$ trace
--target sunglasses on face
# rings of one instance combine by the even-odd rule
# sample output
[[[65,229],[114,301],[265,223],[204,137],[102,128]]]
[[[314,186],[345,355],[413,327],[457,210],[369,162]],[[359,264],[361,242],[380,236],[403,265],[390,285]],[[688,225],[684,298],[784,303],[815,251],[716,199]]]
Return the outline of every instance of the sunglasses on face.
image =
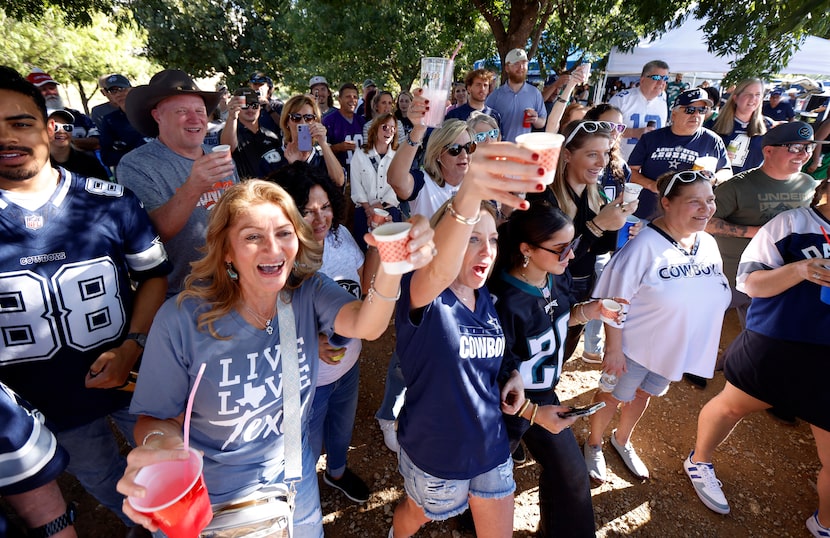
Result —
[[[701,179],[710,183],[714,182],[715,174],[708,170],[703,170],[693,171],[688,171],[680,172],[674,175],[669,182],[663,195],[666,198],[677,180],[684,183],[691,183]]]
[[[706,106],[687,106],[683,108],[685,114],[690,115],[697,113],[706,115],[704,114],[709,113],[710,107]]]
[[[290,120],[299,123],[300,121],[304,121],[307,123],[313,122],[317,119],[316,115],[312,114],[306,114],[292,113],[288,115]]]
[[[477,133],[475,134],[474,143],[485,143],[488,139],[495,141],[498,139],[500,131],[496,128],[488,131]]]
[[[107,94],[117,94],[123,92],[127,90],[127,88],[121,87],[112,87],[105,90]]]
[[[457,143],[444,146],[444,150],[450,155],[454,157],[459,156],[462,150],[463,150],[469,155],[473,154],[476,149],[476,143],[472,141],[462,145]]]
[[[54,126],[54,130],[57,134],[61,129],[66,132],[71,134],[74,130],[74,125],[70,124],[55,123]]]
[[[539,245],[533,245],[534,247],[556,255],[558,256],[558,261],[563,262],[567,259],[571,252],[578,247],[581,237],[581,236],[576,238],[570,242],[561,249],[557,251],[557,250],[550,249]]]
[[[396,127],[392,125],[384,124],[382,126],[381,124],[381,129],[385,132],[390,132],[394,133],[396,131]]]
[[[247,109],[251,109],[256,110],[260,108],[260,103],[252,103],[252,104],[241,106],[240,109],[245,110]]]
[[[589,134],[600,131],[604,131],[610,134],[611,131],[616,131],[620,133],[625,130],[625,125],[606,121],[601,121],[585,120],[578,124],[565,140],[563,146],[568,146],[569,144],[580,130],[582,130]],[[618,130],[621,126],[622,130]]]
[[[772,146],[779,147],[786,147],[788,152],[793,154],[797,154],[803,152],[811,153],[815,150],[816,144],[814,143],[792,143],[788,144],[776,144]]]
[[[665,75],[654,74],[652,75],[648,75],[643,78],[645,78],[650,79],[654,81],[657,81],[668,82],[669,78],[669,76]]]

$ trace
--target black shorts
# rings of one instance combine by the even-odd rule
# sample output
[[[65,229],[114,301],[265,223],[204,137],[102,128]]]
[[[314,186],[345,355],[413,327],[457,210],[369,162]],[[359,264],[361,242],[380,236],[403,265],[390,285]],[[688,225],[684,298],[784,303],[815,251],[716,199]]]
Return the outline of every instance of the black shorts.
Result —
[[[732,343],[726,351],[724,372],[727,380],[736,387],[754,397],[830,432],[830,391],[827,386],[830,381],[830,346],[779,340],[745,329]]]

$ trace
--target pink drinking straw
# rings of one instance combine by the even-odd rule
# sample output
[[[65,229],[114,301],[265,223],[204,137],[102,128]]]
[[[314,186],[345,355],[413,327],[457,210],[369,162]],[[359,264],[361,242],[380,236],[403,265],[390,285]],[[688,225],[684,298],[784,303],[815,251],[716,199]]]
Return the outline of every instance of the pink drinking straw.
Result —
[[[454,59],[462,47],[463,43],[464,42],[459,41],[457,46],[450,59],[452,61],[454,61]]]
[[[193,404],[197,390],[206,367],[206,363],[202,363],[196,377],[187,402],[186,411],[184,422],[184,450],[189,451],[189,444],[190,422]]]

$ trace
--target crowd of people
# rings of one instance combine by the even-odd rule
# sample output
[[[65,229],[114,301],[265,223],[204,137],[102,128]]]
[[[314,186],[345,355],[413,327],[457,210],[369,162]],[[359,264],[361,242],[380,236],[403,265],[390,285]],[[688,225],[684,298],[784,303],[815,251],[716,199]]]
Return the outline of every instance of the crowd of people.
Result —
[[[695,447],[681,464],[702,504],[722,515],[731,509],[712,462],[716,450],[746,414],[766,409],[811,424],[819,456],[818,507],[805,522],[813,536],[830,536],[830,419],[821,403],[830,337],[814,327],[830,321],[830,208],[822,153],[830,128],[796,121],[774,93],[766,105],[760,79],[738,82],[723,103],[706,88],[690,88],[664,59],[647,62],[637,83],[594,106],[589,101],[587,64],[550,79],[541,90],[527,81],[528,55],[518,48],[506,54],[503,83],[488,69],[470,70],[441,103],[427,100],[419,88],[394,94],[368,80],[342,83],[335,94],[324,76],[311,77],[306,91],[279,102],[271,77],[256,71],[243,88],[205,91],[184,71],[165,69],[135,88],[123,74],[105,74],[98,82],[107,102],[86,115],[64,106],[55,80],[40,69],[24,75],[0,67],[0,219],[4,232],[0,270],[0,319],[4,319],[0,393],[0,492],[34,536],[76,537],[74,505],[65,501],[54,479],[64,469],[128,527],[128,536],[162,536],[158,522],[129,503],[148,494],[136,475],[153,464],[188,458],[184,441],[203,454],[205,482],[215,514],[232,511],[247,535],[324,536],[316,463],[326,453],[322,482],[358,504],[370,500],[373,485],[347,465],[360,391],[362,340],[379,338],[394,319],[396,337],[377,420],[387,447],[396,453],[405,496],[395,509],[389,537],[412,537],[426,522],[470,514],[478,537],[512,535],[515,485],[512,466],[530,454],[539,464],[539,536],[595,536],[591,488],[606,481],[605,430],[620,411],[608,440],[634,478],[649,479],[649,463],[638,455],[636,427],[650,402],[685,377],[700,385],[723,368],[727,386],[700,411]],[[571,428],[580,414],[561,404],[556,388],[564,365],[585,336],[581,360],[603,370],[587,437],[579,440]],[[386,222],[409,223],[403,255],[412,269],[402,276],[382,264],[373,230]],[[726,309],[737,308],[743,331],[721,358],[717,350]],[[514,141],[537,131],[560,148],[555,164],[543,164],[540,153]],[[290,517],[262,517],[262,508],[286,501]],[[446,112],[441,127],[428,128],[424,118],[435,106]],[[187,399],[196,383],[188,439],[183,428]],[[781,369],[781,356],[799,356],[807,368]],[[111,422],[133,449],[122,458]]]

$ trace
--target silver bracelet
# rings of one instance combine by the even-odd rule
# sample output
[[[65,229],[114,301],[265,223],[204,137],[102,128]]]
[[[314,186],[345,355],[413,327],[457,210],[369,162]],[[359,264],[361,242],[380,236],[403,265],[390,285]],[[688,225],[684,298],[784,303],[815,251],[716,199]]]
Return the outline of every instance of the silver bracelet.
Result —
[[[481,218],[481,212],[479,211],[474,218],[468,218],[461,215],[456,211],[451,201],[447,206],[446,211],[458,222],[465,225],[473,226],[479,222]]]
[[[405,140],[408,145],[416,148],[422,145],[423,141],[424,140],[418,141],[416,142],[411,139],[410,134],[411,133],[407,133]]]
[[[148,432],[143,439],[141,445],[142,446],[146,445],[148,439],[152,436],[157,435],[164,436],[165,432],[158,430],[155,430]]]
[[[374,288],[376,274],[373,274],[370,282],[370,286],[367,292],[366,301],[371,304],[375,296],[384,301],[389,302],[395,302],[400,299],[401,293],[401,288],[399,284],[397,295],[394,297],[386,296],[382,294]]]

